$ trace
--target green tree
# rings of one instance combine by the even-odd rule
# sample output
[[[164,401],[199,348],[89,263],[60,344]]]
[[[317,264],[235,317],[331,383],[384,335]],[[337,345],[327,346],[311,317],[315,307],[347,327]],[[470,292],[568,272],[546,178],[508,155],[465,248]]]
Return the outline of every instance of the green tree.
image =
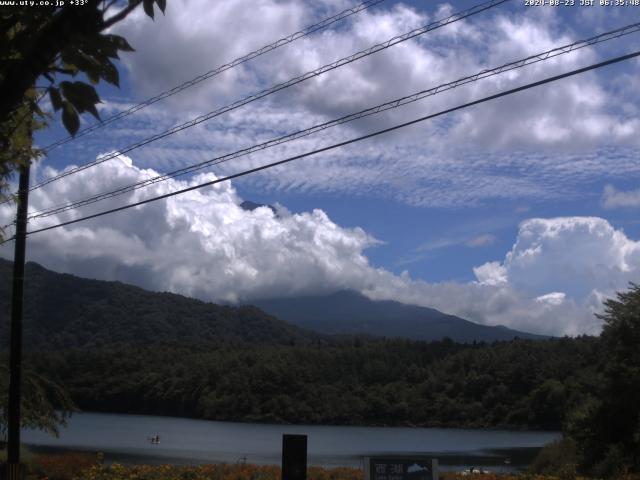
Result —
[[[23,427],[39,429],[46,431],[56,436],[58,435],[58,426],[66,424],[66,419],[76,408],[67,391],[58,384],[28,369],[23,374],[23,393],[21,407],[21,423]],[[9,380],[9,372],[5,365],[6,359],[0,366],[0,398],[4,401],[0,405],[0,438],[5,438],[7,425],[7,409],[3,406],[8,396]]]
[[[597,399],[590,399],[570,416],[567,428],[568,434],[576,440],[581,457],[582,470],[600,477],[616,477],[626,472],[640,472],[640,286],[632,283],[629,290],[617,294],[617,298],[605,300],[605,312],[598,316],[604,323],[601,338],[601,344],[604,351],[604,378]]]
[[[126,17],[141,4],[148,16],[154,17],[154,4],[164,13],[167,0],[130,0],[126,3],[115,0],[86,0],[85,4],[54,7],[3,7],[0,11],[0,115],[0,201],[6,198],[11,175],[22,165],[27,165],[43,153],[33,147],[32,138],[33,131],[45,127],[53,115],[44,113],[38,106],[39,99],[48,94],[55,112],[60,112],[62,123],[69,133],[73,135],[79,130],[79,115],[86,112],[99,119],[97,108],[100,99],[93,85],[103,81],[119,86],[119,75],[114,60],[119,58],[119,52],[134,50],[123,37],[104,32]],[[57,425],[64,422],[66,412],[72,405],[70,399],[60,386],[28,370],[24,375],[22,398],[22,425],[57,433]],[[8,399],[8,371],[0,369],[0,434],[6,427],[4,402]]]
[[[93,86],[102,80],[114,85],[119,86],[119,73],[113,62],[122,51],[134,51],[123,37],[107,33],[108,29],[125,18],[141,4],[149,17],[154,17],[154,3],[164,12],[167,0],[130,0],[122,6],[117,0],[87,0],[84,5],[69,5],[58,7],[3,7],[0,12],[0,132],[0,197],[6,196],[8,178],[19,166],[36,158],[41,153],[32,148],[31,136],[34,129],[42,128],[51,117],[39,109],[38,100],[48,93],[55,112],[59,112],[65,128],[73,136],[79,129],[79,115],[86,112],[100,119],[96,107],[100,99]],[[44,86],[35,84],[44,81]]]
[[[9,179],[14,171],[18,169],[20,165],[25,165],[41,156],[42,152],[32,146],[32,132],[44,127],[46,116],[37,106],[35,89],[29,89],[25,94],[24,100],[17,109],[16,114],[5,121],[0,121],[0,201],[4,200],[9,187]],[[3,237],[4,231],[0,230],[0,241]]]

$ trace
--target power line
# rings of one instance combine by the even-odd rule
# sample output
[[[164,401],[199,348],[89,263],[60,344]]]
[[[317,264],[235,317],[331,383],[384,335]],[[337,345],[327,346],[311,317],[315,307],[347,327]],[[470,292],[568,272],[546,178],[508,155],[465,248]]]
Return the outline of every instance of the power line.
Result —
[[[326,122],[314,126],[227,154],[220,156],[161,175],[92,196],[84,199],[47,208],[41,211],[34,212],[29,216],[29,220],[46,217],[91,204],[149,186],[162,181],[226,162],[236,158],[304,137],[335,126],[406,105],[436,94],[456,88],[460,86],[509,71],[530,65],[589,46],[617,38],[640,31],[640,23],[635,23],[587,39],[581,40],[490,69],[486,69],[466,77],[403,97]]]
[[[96,218],[171,197],[208,186],[227,181],[281,165],[297,160],[341,147],[415,124],[447,114],[509,95],[579,74],[617,63],[640,56],[640,50],[633,53],[617,57],[585,67],[511,89],[429,115],[342,142],[274,162],[237,173],[218,179],[133,203],[72,220],[27,232],[28,235],[42,232]],[[15,239],[11,238],[2,243]]]
[[[97,165],[138,148],[186,129],[277,92],[368,56],[410,39],[497,6],[511,0],[491,0],[422,27],[392,38],[386,41],[296,77],[244,98],[160,133],[147,138],[128,146],[123,149],[106,155],[92,162],[73,168],[41,182],[31,187],[30,191],[37,189],[65,177]]]
[[[228,70],[290,43],[323,29],[343,19],[383,2],[385,0],[367,0],[354,7],[350,8],[287,36],[207,72],[135,105],[104,120],[80,130],[73,136],[65,137],[46,146],[44,150],[48,152],[58,147],[90,133],[121,119],[157,102],[174,95],[203,81],[218,75]]]
[[[77,167],[45,180],[31,187],[32,190],[39,188],[52,182],[109,160],[140,147],[188,128],[240,107],[274,93],[350,63],[415,37],[449,24],[463,19],[503,3],[510,0],[490,0],[422,27],[392,38],[386,41],[301,75],[244,98],[165,131],[128,146],[123,149],[104,156],[97,160]]]

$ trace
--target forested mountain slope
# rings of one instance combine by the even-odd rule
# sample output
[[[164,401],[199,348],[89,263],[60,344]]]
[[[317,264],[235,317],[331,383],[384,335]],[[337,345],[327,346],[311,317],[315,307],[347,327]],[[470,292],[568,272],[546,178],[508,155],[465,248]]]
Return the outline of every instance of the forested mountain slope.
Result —
[[[168,342],[198,343],[224,339],[254,343],[284,344],[313,341],[319,336],[279,320],[255,307],[247,306],[236,307],[213,304],[170,293],[157,293],[121,283],[86,279],[71,275],[52,272],[30,261],[26,266],[26,278],[24,303],[25,325],[25,342],[28,349],[34,348],[57,349],[124,344],[145,345]],[[0,258],[0,338],[7,342],[10,308],[12,263]]]

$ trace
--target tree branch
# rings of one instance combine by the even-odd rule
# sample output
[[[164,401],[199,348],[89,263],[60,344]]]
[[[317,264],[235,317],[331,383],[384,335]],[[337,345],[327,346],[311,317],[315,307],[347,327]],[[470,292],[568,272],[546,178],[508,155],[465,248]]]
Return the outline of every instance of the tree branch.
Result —
[[[113,6],[119,0],[111,0],[105,7],[104,3],[105,3],[103,0],[103,15],[106,14],[107,10]]]
[[[104,21],[102,30],[106,29],[117,23],[127,17],[136,7],[142,3],[142,0],[135,0],[130,2],[128,6],[119,12],[108,19]]]

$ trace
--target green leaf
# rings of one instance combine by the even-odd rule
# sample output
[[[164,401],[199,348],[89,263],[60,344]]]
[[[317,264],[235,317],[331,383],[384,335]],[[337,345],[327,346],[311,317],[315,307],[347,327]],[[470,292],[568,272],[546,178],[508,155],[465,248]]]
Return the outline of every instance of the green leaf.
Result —
[[[93,115],[97,120],[101,120],[99,114],[99,113],[96,108],[95,105],[89,105],[91,106],[87,106],[87,111]]]
[[[69,47],[61,50],[61,58],[65,66],[74,70],[81,71],[87,74],[90,79],[98,79],[101,65],[96,59],[74,47]]]
[[[154,4],[154,0],[143,0],[143,7],[145,12],[149,17],[153,19],[154,17],[154,10],[153,6]]]
[[[93,87],[83,82],[78,81],[74,82],[68,82],[67,81],[59,83],[65,97],[70,100],[75,104],[84,105],[89,103],[94,104],[100,101],[99,97]]]
[[[96,71],[92,69],[85,72],[91,83],[95,85],[95,84],[99,83],[100,78],[100,74]]]
[[[115,45],[117,49],[122,51],[131,52],[136,51],[128,42],[125,38],[117,35],[103,35],[107,38]]]
[[[80,124],[78,115],[72,104],[70,102],[64,101],[63,105],[62,118],[63,124],[69,133],[73,136],[77,133]]]
[[[156,2],[159,8],[163,14],[165,13],[166,5],[166,0],[156,0]]]
[[[66,70],[71,70],[70,75],[72,76],[76,76],[80,71],[78,67],[76,65],[68,63],[62,62],[62,68]]]
[[[60,93],[57,88],[51,87],[48,90],[48,91],[54,111],[57,111],[61,109],[63,105],[62,100]]]
[[[109,62],[102,66],[104,67],[101,72],[101,77],[107,82],[119,87],[119,73],[116,67],[110,62]]]
[[[101,64],[109,58],[118,58],[118,50],[120,45],[127,47],[126,41],[122,42],[122,37],[118,37],[114,35],[102,34],[98,34],[97,36],[85,39],[84,41],[76,43],[78,49],[94,58],[97,62]]]
[[[60,86],[62,93],[67,101],[71,103],[76,111],[80,113],[88,112],[98,119],[99,117],[95,104],[100,103],[100,99],[94,88],[86,83],[77,81],[72,83],[66,81],[60,83]]]

